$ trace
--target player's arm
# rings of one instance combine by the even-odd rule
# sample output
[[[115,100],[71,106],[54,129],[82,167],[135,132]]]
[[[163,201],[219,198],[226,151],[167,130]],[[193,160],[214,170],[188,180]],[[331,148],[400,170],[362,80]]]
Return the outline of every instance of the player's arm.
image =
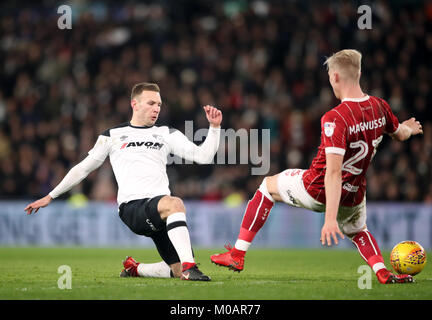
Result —
[[[102,165],[103,161],[97,160],[90,156],[87,156],[84,160],[79,163],[69,170],[69,171],[60,183],[46,196],[26,206],[25,210],[28,214],[32,214],[33,210],[37,212],[40,208],[45,207],[54,199],[73,188],[75,186],[88,176],[88,174]]]
[[[209,164],[213,159],[219,147],[220,137],[220,126],[222,119],[222,115],[221,111],[214,107],[208,105],[203,108],[210,126],[206,139],[202,144],[198,146],[194,143],[188,140],[187,137],[178,131],[171,134],[170,141],[171,149],[174,154],[189,161],[193,161],[200,164]]]
[[[45,207],[55,198],[71,189],[85,178],[93,171],[100,167],[109,153],[111,141],[111,137],[102,134],[99,137],[94,147],[89,151],[89,155],[83,160],[72,168],[69,171],[60,183],[46,196],[26,206],[24,210],[31,215],[33,211],[37,212],[40,208]]]
[[[203,107],[204,111],[205,111],[207,120],[209,121],[210,127],[216,128],[220,128],[220,127],[222,120],[222,112],[213,106],[207,105]]]
[[[423,134],[422,126],[420,122],[418,121],[413,117],[399,124],[399,125],[396,131],[395,132],[390,134],[391,137],[396,140],[400,141],[404,141],[410,138],[411,136],[419,134]]]
[[[326,153],[326,171],[324,180],[326,200],[325,221],[321,231],[321,244],[331,246],[333,237],[335,244],[338,244],[337,234],[344,240],[344,236],[340,230],[337,221],[337,217],[341,196],[342,174],[343,155],[332,153]]]
[[[385,131],[387,133],[394,139],[398,141],[404,141],[410,138],[411,136],[419,134],[423,134],[422,126],[419,121],[418,121],[413,117],[401,123],[400,124],[398,118],[394,114],[391,108],[388,103],[384,100],[380,98],[381,105],[383,108],[384,114],[386,118]]]

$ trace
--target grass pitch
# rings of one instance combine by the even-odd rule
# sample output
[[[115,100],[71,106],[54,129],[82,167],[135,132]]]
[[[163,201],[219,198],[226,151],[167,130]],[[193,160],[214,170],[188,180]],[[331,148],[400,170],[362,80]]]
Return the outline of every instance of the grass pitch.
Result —
[[[177,279],[119,278],[119,274],[122,269],[122,261],[126,255],[130,255],[139,261],[151,263],[161,261],[155,249],[139,249],[39,248],[34,248],[0,248],[0,299],[47,299],[52,300],[71,299],[98,300],[102,299],[131,300],[141,299],[154,300],[251,300],[332,299],[336,300],[365,299],[395,299],[428,300],[432,299],[432,267],[428,264],[420,275],[415,276],[415,283],[407,284],[382,285],[377,282],[376,277],[372,274],[372,289],[362,289],[358,288],[358,281],[361,274],[357,272],[358,268],[365,264],[356,251],[327,249],[318,250],[264,249],[251,249],[246,256],[245,270],[239,274],[214,265],[209,260],[211,254],[222,252],[223,249],[206,250],[200,249],[194,250],[196,258],[201,270],[212,278],[211,282],[190,282]],[[72,288],[61,290],[57,284],[59,278],[58,267],[62,265],[69,265],[72,271]],[[383,252],[389,267],[389,252]]]

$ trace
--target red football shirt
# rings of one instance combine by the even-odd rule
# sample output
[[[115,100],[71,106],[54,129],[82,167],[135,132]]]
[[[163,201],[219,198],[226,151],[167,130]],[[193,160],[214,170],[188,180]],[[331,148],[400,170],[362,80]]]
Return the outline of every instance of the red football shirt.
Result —
[[[358,99],[345,99],[336,107],[324,114],[321,120],[321,142],[317,154],[308,170],[303,174],[303,181],[306,191],[316,200],[325,204],[325,196],[324,179],[326,168],[326,153],[336,153],[344,156],[342,170],[342,192],[340,205],[352,207],[362,203],[366,190],[366,172],[384,133],[395,133],[400,123],[388,104],[382,99],[372,96],[366,96]]]

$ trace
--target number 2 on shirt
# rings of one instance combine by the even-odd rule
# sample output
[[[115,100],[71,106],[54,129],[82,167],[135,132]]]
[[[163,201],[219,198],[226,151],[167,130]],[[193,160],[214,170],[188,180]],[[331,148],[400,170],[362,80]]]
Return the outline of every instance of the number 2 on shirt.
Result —
[[[360,148],[360,150],[353,156],[345,161],[342,166],[342,171],[347,171],[354,175],[358,175],[362,173],[363,169],[358,168],[353,165],[357,163],[366,157],[369,151],[369,146],[365,141],[359,140],[360,141],[351,142],[349,146],[351,148]],[[383,137],[381,136],[371,142],[374,149],[372,156],[372,159],[380,142],[382,141]]]

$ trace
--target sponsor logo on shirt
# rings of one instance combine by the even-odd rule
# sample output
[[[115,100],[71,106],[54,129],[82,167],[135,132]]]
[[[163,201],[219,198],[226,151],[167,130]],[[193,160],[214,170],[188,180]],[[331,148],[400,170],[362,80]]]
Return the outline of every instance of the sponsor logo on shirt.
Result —
[[[350,183],[346,183],[343,185],[343,189],[349,192],[356,192],[360,189],[359,188],[358,186],[351,185]]]
[[[148,141],[143,141],[139,142],[129,142],[123,143],[120,149],[123,149],[131,147],[147,147],[147,149],[153,149],[160,150],[163,146],[164,145],[163,143]]]

